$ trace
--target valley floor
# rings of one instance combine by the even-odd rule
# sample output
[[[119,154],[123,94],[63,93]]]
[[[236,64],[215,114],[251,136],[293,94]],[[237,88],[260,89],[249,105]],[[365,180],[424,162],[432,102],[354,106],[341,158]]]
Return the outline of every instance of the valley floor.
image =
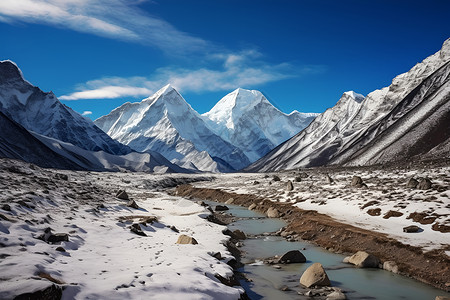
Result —
[[[226,227],[206,221],[208,210],[192,201],[167,193],[168,189],[180,184],[191,183],[205,197],[223,202],[230,199],[230,195],[241,195],[241,205],[248,206],[254,202],[257,209],[265,212],[272,205],[279,208],[280,215],[291,224],[281,233],[289,239],[307,239],[320,244],[320,237],[328,242],[322,246],[335,251],[352,250],[339,248],[347,238],[335,230],[340,223],[355,227],[351,234],[368,237],[357,244],[363,251],[368,238],[376,237],[375,248],[387,239],[401,242],[407,250],[416,249],[417,257],[421,258],[417,249],[430,254],[429,258],[438,262],[422,268],[423,264],[417,263],[427,274],[435,272],[443,278],[437,286],[447,290],[450,284],[444,280],[450,271],[450,167],[406,169],[381,169],[303,170],[273,174],[241,174],[187,175],[180,174],[152,175],[141,173],[112,173],[82,172],[42,169],[26,163],[3,159],[0,163],[0,299],[13,299],[16,295],[43,290],[47,293],[62,293],[62,299],[177,299],[189,292],[189,299],[238,299],[243,292],[243,288],[226,286],[218,280],[233,276],[233,269],[226,263],[233,258],[224,245],[229,238],[221,233]],[[405,187],[410,177],[431,179],[432,187],[426,190]],[[120,189],[126,191],[140,208],[127,207],[128,201],[116,198],[116,192]],[[64,233],[56,237],[67,240],[52,244],[44,233],[50,226],[52,233]],[[176,244],[181,234],[196,238],[197,244]],[[321,227],[305,229],[308,213]],[[350,184],[354,175],[360,176],[366,186],[355,187]],[[404,233],[403,226],[416,225],[420,227],[418,233]],[[287,189],[289,179],[292,183],[292,190]],[[221,260],[212,256],[221,252]],[[194,192],[185,194],[189,198],[194,197]],[[422,281],[430,281],[425,275]],[[329,227],[330,235],[325,235]],[[312,210],[329,216],[317,214]],[[326,174],[332,178],[332,184]]]

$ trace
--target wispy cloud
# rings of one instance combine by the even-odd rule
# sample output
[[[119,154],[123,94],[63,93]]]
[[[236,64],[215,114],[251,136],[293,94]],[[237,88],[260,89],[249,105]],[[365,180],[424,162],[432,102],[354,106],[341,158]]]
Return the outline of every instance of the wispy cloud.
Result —
[[[167,52],[190,51],[201,51],[212,46],[210,43],[181,31],[162,19],[149,15],[139,8],[139,4],[147,1],[125,0],[0,0],[0,22],[12,23],[17,21],[21,22],[47,24],[52,26],[69,28],[73,30],[110,38],[137,42],[154,46]]]
[[[84,116],[92,115],[92,111],[85,111],[81,114]]]
[[[157,70],[152,76],[146,77],[131,77],[127,78],[117,77],[109,77],[91,81],[79,86],[78,91],[67,95],[60,96],[59,99],[64,100],[97,99],[102,99],[128,97],[144,97],[149,96],[165,85],[169,83],[181,92],[229,91],[238,87],[253,88],[260,86],[266,83],[282,80],[287,78],[319,73],[323,71],[323,66],[307,66],[302,68],[293,66],[287,63],[277,64],[268,64],[261,60],[256,59],[262,55],[255,51],[246,51],[239,53],[217,55],[216,59],[222,62],[221,66],[217,68],[202,68],[196,69],[174,68],[162,68]]]

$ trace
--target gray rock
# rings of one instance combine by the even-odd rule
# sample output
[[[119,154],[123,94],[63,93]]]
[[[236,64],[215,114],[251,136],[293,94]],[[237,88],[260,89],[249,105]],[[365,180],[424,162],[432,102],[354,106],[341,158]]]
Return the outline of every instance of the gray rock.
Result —
[[[419,182],[417,186],[418,189],[422,190],[426,190],[431,189],[432,185],[432,182],[427,178],[422,178]]]
[[[343,293],[339,291],[333,291],[333,292],[327,295],[326,300],[343,300],[347,299],[344,293]]]
[[[403,232],[410,233],[415,233],[419,231],[420,229],[421,228],[415,225],[411,225],[403,228]]]
[[[351,183],[351,186],[356,187],[362,187],[364,184],[362,178],[358,176],[353,176]]]
[[[135,209],[139,209],[139,207],[135,201],[133,200],[129,200],[129,203],[128,201],[127,206]]]
[[[291,180],[288,180],[286,186],[286,191],[292,191],[294,188],[293,184]]]
[[[398,274],[398,265],[393,261],[385,261],[383,264],[383,269],[387,271],[389,271],[393,273]]]
[[[300,284],[308,288],[314,286],[330,286],[331,284],[329,279],[323,267],[320,263],[315,263],[308,267],[302,275],[300,279]]]
[[[266,213],[269,218],[278,218],[280,217],[280,213],[277,208],[270,207],[267,211]]]
[[[298,250],[293,250],[284,254],[278,261],[278,263],[284,264],[297,263],[302,263],[306,262],[306,259],[304,255]]]
[[[409,188],[416,188],[419,183],[416,179],[412,178],[410,178],[407,183],[406,187]]]
[[[377,257],[368,253],[364,251],[359,251],[353,255],[348,259],[348,263],[354,264],[356,266],[362,268],[378,268],[381,262],[380,261]]]
[[[230,209],[226,206],[224,205],[216,205],[215,210],[216,211],[225,211]]]
[[[240,230],[235,230],[232,232],[232,236],[236,239],[241,240],[245,240],[246,238],[246,234]]]
[[[191,244],[195,245],[199,243],[195,240],[195,238],[189,236],[182,234],[184,235],[180,235],[176,243],[179,244]]]
[[[122,200],[129,200],[129,197],[126,191],[124,190],[120,190],[116,193],[116,197]]]

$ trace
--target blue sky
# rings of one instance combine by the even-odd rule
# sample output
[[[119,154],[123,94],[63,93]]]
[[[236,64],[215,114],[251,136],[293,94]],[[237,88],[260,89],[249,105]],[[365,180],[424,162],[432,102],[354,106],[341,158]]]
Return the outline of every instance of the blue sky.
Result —
[[[52,91],[68,106],[95,119],[128,101],[135,102],[147,97],[167,83],[174,85],[191,105],[200,113],[206,112],[222,97],[238,87],[261,90],[276,107],[288,113],[295,109],[304,112],[322,112],[336,103],[344,91],[352,90],[365,95],[373,90],[389,85],[393,77],[408,70],[416,63],[439,50],[444,40],[450,37],[450,0],[413,1],[409,0],[372,1],[358,0],[312,0],[308,1],[294,0],[108,0],[0,0],[0,60],[9,59],[16,62],[28,80],[45,91]]]

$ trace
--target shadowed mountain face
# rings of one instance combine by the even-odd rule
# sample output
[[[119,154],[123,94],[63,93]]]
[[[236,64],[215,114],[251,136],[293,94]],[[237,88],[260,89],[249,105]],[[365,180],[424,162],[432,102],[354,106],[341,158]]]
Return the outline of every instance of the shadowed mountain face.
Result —
[[[97,151],[101,150],[113,154],[126,154],[131,152],[131,149],[113,140],[93,123],[93,122],[77,113],[61,103],[52,92],[46,93],[31,84],[24,79],[20,70],[12,61],[0,61],[0,110],[11,119],[20,124],[25,128],[34,132],[66,142],[70,143],[86,150]]]
[[[410,160],[422,157],[432,158],[449,157],[449,111],[450,85],[449,81],[450,63],[450,39],[445,41],[441,50],[415,66],[408,72],[395,77],[390,86],[373,92],[363,99],[352,93],[345,93],[336,105],[317,117],[306,129],[273,150],[264,157],[247,168],[248,171],[270,171],[327,165],[368,165]]]

